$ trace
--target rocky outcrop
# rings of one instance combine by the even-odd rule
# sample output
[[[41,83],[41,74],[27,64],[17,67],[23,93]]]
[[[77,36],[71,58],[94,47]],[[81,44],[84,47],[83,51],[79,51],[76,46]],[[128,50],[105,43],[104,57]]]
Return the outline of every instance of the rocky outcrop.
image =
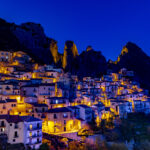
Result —
[[[64,50],[62,62],[62,66],[66,71],[70,71],[72,68],[78,55],[78,51],[76,46],[74,42],[72,41],[66,41]]]
[[[129,70],[133,70],[135,73],[136,80],[138,80],[142,86],[150,90],[150,57],[144,53],[144,51],[135,44],[130,42],[128,42],[123,48],[120,55],[117,60],[117,61],[113,63],[111,62],[108,64],[110,68],[114,71],[117,71],[122,68],[127,68]]]
[[[93,50],[91,46],[89,46],[85,52],[82,52],[79,56],[77,48],[74,42],[72,41],[66,41],[65,44],[64,52],[62,55],[58,52],[57,41],[46,36],[42,27],[40,24],[32,23],[33,22],[24,23],[20,25],[17,25],[13,23],[9,23],[2,19],[0,19],[0,49],[3,50],[23,51],[27,53],[29,55],[37,62],[41,64],[54,64],[59,67],[61,67],[67,72],[71,72],[72,74],[76,74],[80,76],[80,77],[89,76],[96,76],[105,72],[106,68],[106,61],[104,57],[105,56],[102,56],[100,52],[97,52]]]
[[[85,52],[84,50],[80,55],[78,59],[78,64],[79,62],[78,68],[79,66],[78,71],[78,76],[82,77],[86,76],[99,77],[105,73],[106,73],[107,67],[107,63],[105,58],[101,53],[100,51],[96,51],[90,46],[88,46]]]
[[[58,52],[58,48],[57,43],[55,40],[51,40],[50,45],[50,51],[52,55],[54,63],[56,66],[60,66],[61,68],[62,64],[62,55]]]
[[[0,49],[4,49],[3,50],[7,49],[17,50],[21,50],[27,53],[34,58],[37,62],[42,63],[50,64],[54,61],[53,60],[49,47],[50,44],[53,39],[46,37],[46,36],[43,29],[40,24],[30,23],[25,23],[20,25],[16,25],[13,23],[8,23],[5,21],[1,19],[0,20]]]

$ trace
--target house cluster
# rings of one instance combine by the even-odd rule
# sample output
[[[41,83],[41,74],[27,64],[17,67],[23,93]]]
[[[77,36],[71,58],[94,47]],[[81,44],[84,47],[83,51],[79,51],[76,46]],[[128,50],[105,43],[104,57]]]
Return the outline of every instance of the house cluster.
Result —
[[[98,124],[104,119],[114,118],[116,117],[125,118],[129,112],[143,112],[147,114],[150,113],[150,102],[147,91],[142,89],[139,84],[133,81],[134,75],[134,71],[129,71],[125,68],[121,69],[119,73],[113,73],[110,71],[101,78],[84,77],[83,80],[79,80],[77,76],[66,73],[60,68],[56,68],[51,65],[40,65],[35,63],[28,55],[23,52],[0,51],[0,128],[0,136],[7,136],[7,142],[11,144],[23,143],[25,146],[29,146],[32,148],[38,149],[42,142],[42,133],[55,134],[59,135],[60,134],[77,132],[84,128],[86,128],[90,122],[94,121]]]

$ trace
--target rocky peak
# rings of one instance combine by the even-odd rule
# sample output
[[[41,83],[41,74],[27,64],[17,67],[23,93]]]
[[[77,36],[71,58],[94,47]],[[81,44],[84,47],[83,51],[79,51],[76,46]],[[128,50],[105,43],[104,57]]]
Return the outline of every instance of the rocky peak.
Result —
[[[86,51],[88,51],[93,50],[92,46],[88,46],[86,49]]]
[[[128,54],[128,55],[137,56],[139,54],[143,56],[147,56],[141,48],[140,48],[135,44],[131,42],[128,42],[123,48],[121,52],[121,56]]]
[[[64,51],[67,51],[69,54],[71,50],[71,54],[72,52],[74,59],[77,55],[78,57],[78,51],[76,46],[74,42],[72,41],[67,41],[66,40],[65,45]]]
[[[43,27],[39,24],[34,23],[30,22],[26,22],[28,23],[24,23],[20,25],[21,28],[27,31],[29,31],[33,33],[39,33],[44,34],[44,32]]]
[[[57,64],[57,62],[58,62],[60,58],[59,59],[58,49],[57,42],[55,40],[51,40],[50,45],[50,51],[53,57],[54,63]]]
[[[89,47],[79,55],[79,69],[78,73],[80,74],[80,77],[89,76],[95,77],[99,77],[104,73],[106,72],[107,67],[107,63],[105,58],[101,53],[101,51],[96,51],[90,46],[91,47],[87,46]]]
[[[150,67],[150,57],[139,47],[135,44],[130,42],[128,42],[123,48],[120,55],[118,56],[118,60],[113,63],[108,62],[109,67],[114,71],[118,71],[122,68],[128,68],[126,69],[134,71],[136,76],[136,80],[138,80],[142,86],[148,89],[150,89],[150,77],[149,79],[150,73],[149,69]]]
[[[70,65],[75,58],[79,55],[78,52],[77,48],[74,42],[72,41],[66,41],[65,44],[64,52],[63,56],[62,65],[64,69],[67,67],[68,64],[70,67]]]

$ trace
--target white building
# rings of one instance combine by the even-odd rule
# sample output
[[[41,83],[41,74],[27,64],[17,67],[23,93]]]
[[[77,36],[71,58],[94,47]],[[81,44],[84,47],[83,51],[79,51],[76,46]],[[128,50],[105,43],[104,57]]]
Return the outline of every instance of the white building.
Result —
[[[0,132],[1,136],[3,134],[7,135],[8,141],[6,141],[10,144],[18,144],[22,143],[26,146],[28,146],[34,149],[38,149],[42,143],[42,121],[39,119],[29,116],[20,116],[14,115],[16,116],[10,115],[0,115]]]

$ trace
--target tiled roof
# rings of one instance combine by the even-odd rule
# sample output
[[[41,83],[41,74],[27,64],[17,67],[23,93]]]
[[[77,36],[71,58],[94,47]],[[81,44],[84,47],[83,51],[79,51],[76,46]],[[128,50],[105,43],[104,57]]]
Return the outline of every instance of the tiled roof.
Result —
[[[17,100],[15,99],[6,99],[6,102],[17,102]]]
[[[31,116],[20,116],[21,119],[26,122],[30,122],[39,121],[43,121],[39,119]]]
[[[19,117],[21,116],[15,115],[0,115],[0,119],[3,119],[7,120],[8,123],[16,123],[23,122],[21,118]]]
[[[76,106],[68,106],[68,108],[73,109],[80,109]]]
[[[92,108],[86,105],[77,105],[77,106],[85,108]]]
[[[46,112],[51,113],[57,113],[66,112],[70,112],[72,111],[67,108],[67,107],[64,107],[60,108],[50,109]]]
[[[48,105],[46,104],[32,103],[29,103],[35,107],[48,107]]]
[[[0,119],[4,119],[7,120],[8,123],[15,123],[24,122],[28,122],[41,121],[40,119],[32,117],[33,116],[25,116],[11,115],[0,115]]]

